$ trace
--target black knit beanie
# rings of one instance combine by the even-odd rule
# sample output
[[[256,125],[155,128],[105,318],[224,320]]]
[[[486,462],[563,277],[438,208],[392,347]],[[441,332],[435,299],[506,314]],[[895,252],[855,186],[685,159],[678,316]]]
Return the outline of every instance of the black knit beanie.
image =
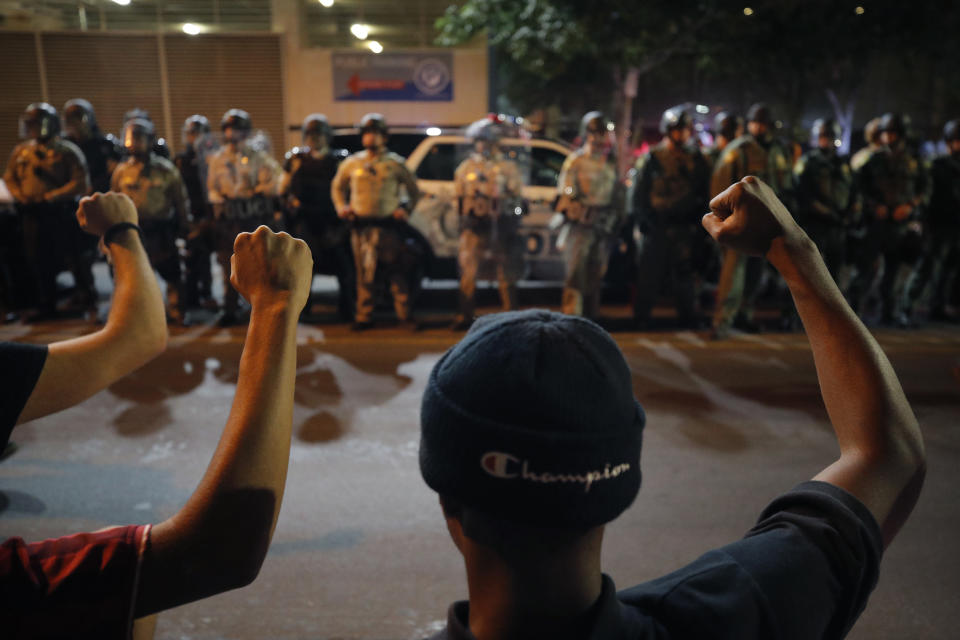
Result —
[[[641,476],[639,467],[644,411],[634,397],[629,369],[617,345],[603,329],[586,319],[540,310],[530,310],[487,315],[476,321],[463,340],[449,350],[433,368],[422,400],[421,417],[420,469],[429,487],[470,507],[516,522],[548,527],[587,528],[611,521],[631,504],[639,489]]]

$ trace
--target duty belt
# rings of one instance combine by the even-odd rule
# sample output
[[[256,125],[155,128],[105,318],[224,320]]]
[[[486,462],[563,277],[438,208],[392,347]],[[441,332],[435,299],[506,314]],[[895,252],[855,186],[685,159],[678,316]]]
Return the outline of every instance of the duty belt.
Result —
[[[224,218],[229,219],[244,219],[270,217],[273,213],[272,199],[262,196],[245,199],[229,199],[224,202]]]

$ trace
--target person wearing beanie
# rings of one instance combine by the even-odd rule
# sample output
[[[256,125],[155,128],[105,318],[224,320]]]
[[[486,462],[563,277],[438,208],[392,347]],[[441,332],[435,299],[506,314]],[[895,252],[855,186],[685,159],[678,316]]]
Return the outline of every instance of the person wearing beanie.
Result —
[[[842,638],[855,623],[876,583],[881,555],[907,518],[919,494],[925,471],[924,447],[917,422],[888,360],[841,296],[814,245],[765,183],[748,176],[714,198],[702,224],[721,245],[749,255],[765,256],[786,278],[809,336],[825,403],[840,444],[840,459],[769,503],[745,538],[709,552],[667,576],[617,592],[612,578],[601,571],[603,527],[630,507],[641,486],[641,443],[646,414],[634,396],[630,369],[613,339],[592,321],[540,310],[501,313],[481,318],[433,367],[422,399],[419,462],[424,481],[437,493],[451,538],[464,558],[470,599],[450,606],[447,624],[432,640],[534,638]]]

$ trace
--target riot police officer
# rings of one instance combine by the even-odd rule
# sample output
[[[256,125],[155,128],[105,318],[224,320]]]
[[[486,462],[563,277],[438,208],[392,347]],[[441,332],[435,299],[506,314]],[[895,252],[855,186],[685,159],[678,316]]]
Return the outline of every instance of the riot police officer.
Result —
[[[315,113],[307,116],[302,123],[302,145],[292,149],[285,155],[283,184],[280,190],[285,199],[289,216],[288,223],[294,235],[305,240],[313,253],[315,269],[326,263],[331,268],[338,281],[338,313],[343,320],[353,319],[355,290],[354,269],[349,242],[349,230],[338,216],[331,197],[331,185],[340,163],[348,155],[344,149],[330,149],[333,133],[325,115]],[[311,306],[309,300],[305,309],[309,310]]]
[[[107,192],[110,188],[110,177],[117,164],[122,160],[123,152],[120,142],[112,134],[105,134],[100,130],[92,104],[85,99],[77,98],[66,101],[64,106],[63,117],[66,139],[75,144],[83,153],[87,164],[92,192]]]
[[[831,274],[836,281],[845,260],[846,228],[856,210],[856,202],[853,196],[853,181],[851,169],[845,160],[837,154],[837,144],[842,133],[841,127],[833,119],[819,119],[814,122],[811,132],[812,148],[798,160],[794,168],[797,186],[797,220],[818,247]]]
[[[714,144],[707,153],[709,159],[712,167],[716,165],[724,149],[734,140],[742,134],[743,125],[742,120],[739,116],[727,111],[721,111],[715,116],[713,129],[714,139]]]
[[[140,108],[134,108],[125,112],[123,117],[122,128],[125,127],[127,122],[134,119],[139,119],[146,120],[153,123],[153,119],[147,110]],[[159,136],[155,136],[152,151],[154,154],[167,160],[171,159],[170,149],[165,139]]]
[[[79,291],[89,311],[95,303],[92,274],[77,267],[78,253],[75,239],[80,230],[74,216],[77,200],[89,192],[89,179],[83,154],[76,145],[60,137],[61,123],[57,109],[46,103],[33,103],[26,108],[20,120],[20,135],[23,140],[13,151],[4,175],[4,180],[15,202],[21,222],[24,251],[31,272],[37,312],[33,319],[49,318],[56,315],[56,276],[63,262],[72,263]]]
[[[365,114],[360,124],[363,150],[351,155],[340,164],[331,186],[331,195],[339,216],[351,225],[351,243],[356,271],[357,291],[354,330],[363,330],[372,326],[372,315],[375,305],[374,286],[377,270],[382,270],[389,282],[395,311],[401,324],[413,329],[417,328],[412,316],[409,275],[417,270],[407,263],[404,227],[420,195],[415,179],[405,165],[402,157],[387,150],[388,128],[383,116],[376,113]]]
[[[956,302],[955,298],[960,270],[960,120],[951,120],[943,128],[943,138],[947,146],[948,153],[935,159],[932,164],[930,172],[932,188],[930,198],[928,216],[931,242],[928,278],[921,278],[921,282],[928,281],[931,293],[930,318],[936,320],[956,320],[956,316],[949,315]]]
[[[616,157],[611,142],[612,124],[601,111],[590,111],[581,118],[580,135],[583,145],[565,160],[558,181],[559,198],[557,208],[564,221],[558,240],[558,247],[565,252],[566,272],[562,301],[563,313],[596,318],[599,311],[602,282],[606,270],[611,241],[614,237],[624,217],[624,198],[622,186],[617,178]]]
[[[792,207],[792,161],[787,150],[773,135],[774,122],[769,107],[763,103],[755,103],[749,110],[747,116],[747,133],[729,144],[724,150],[712,175],[710,192],[714,196],[747,175],[755,175],[766,181],[785,204]],[[720,339],[727,337],[734,322],[748,331],[757,331],[758,327],[753,321],[753,308],[761,280],[764,263],[762,258],[748,257],[732,249],[725,249],[717,291],[717,299],[713,320],[713,337]]]
[[[879,127],[883,146],[872,154],[860,171],[859,180],[866,234],[861,243],[862,249],[857,258],[856,272],[848,293],[852,307],[859,313],[869,286],[882,266],[883,272],[880,288],[882,322],[905,327],[911,325],[907,285],[920,257],[922,240],[922,226],[920,206],[924,199],[924,175],[919,162],[906,149],[906,127],[901,115],[887,112],[881,119]]]
[[[468,328],[474,316],[476,281],[481,259],[489,251],[495,262],[502,310],[513,310],[517,304],[517,283],[523,271],[523,249],[518,231],[521,213],[522,178],[515,162],[504,157],[499,144],[505,133],[501,124],[489,117],[472,123],[465,133],[473,147],[472,153],[457,168],[454,174],[454,185],[460,217],[460,235],[458,249],[458,260],[460,271],[460,288],[459,309],[452,328],[458,330]]]
[[[866,145],[853,154],[850,161],[851,169],[854,173],[859,172],[869,159],[871,155],[882,147],[881,138],[881,134],[879,129],[881,118],[877,117],[872,119],[865,125],[864,132],[864,137]]]
[[[242,232],[253,232],[259,225],[278,226],[277,204],[280,182],[280,167],[269,154],[246,143],[252,132],[252,121],[248,113],[240,109],[229,109],[220,122],[225,144],[209,159],[207,184],[209,201],[213,209],[215,221],[215,251],[223,273],[224,303],[220,324],[226,327],[237,322],[238,294],[230,283],[230,261],[236,236]]]
[[[660,122],[661,142],[639,159],[629,179],[631,212],[641,233],[638,260],[639,268],[634,313],[635,322],[642,327],[647,324],[657,296],[668,276],[676,302],[679,323],[685,327],[696,327],[695,304],[696,297],[693,247],[700,235],[700,221],[709,201],[708,191],[711,169],[708,161],[700,151],[688,145],[692,132],[692,119],[683,106],[676,106],[664,111]]]
[[[200,114],[193,114],[185,120],[182,128],[183,150],[175,156],[174,163],[179,171],[190,202],[192,225],[185,242],[185,273],[184,277],[185,307],[194,307],[211,300],[212,277],[210,260],[214,245],[214,227],[212,210],[207,199],[206,185],[208,156],[216,150],[208,119]]]
[[[143,233],[144,245],[152,267],[159,273],[166,283],[168,317],[174,322],[182,324],[184,317],[183,279],[176,239],[187,234],[189,218],[187,194],[179,173],[171,162],[153,153],[155,130],[152,121],[134,118],[124,125],[123,143],[129,157],[113,171],[111,190],[124,193],[130,197],[137,208],[139,223]]]

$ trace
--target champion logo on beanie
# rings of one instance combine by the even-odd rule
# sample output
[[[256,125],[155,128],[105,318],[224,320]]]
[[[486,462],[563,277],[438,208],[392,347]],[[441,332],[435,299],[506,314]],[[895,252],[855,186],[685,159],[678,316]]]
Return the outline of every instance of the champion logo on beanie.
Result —
[[[429,487],[466,505],[519,522],[543,526],[592,527],[612,520],[631,504],[640,486],[640,455],[644,412],[634,397],[629,369],[616,343],[599,326],[587,320],[541,310],[530,310],[489,315],[478,320],[462,341],[449,350],[432,369],[421,407],[420,468]]]

